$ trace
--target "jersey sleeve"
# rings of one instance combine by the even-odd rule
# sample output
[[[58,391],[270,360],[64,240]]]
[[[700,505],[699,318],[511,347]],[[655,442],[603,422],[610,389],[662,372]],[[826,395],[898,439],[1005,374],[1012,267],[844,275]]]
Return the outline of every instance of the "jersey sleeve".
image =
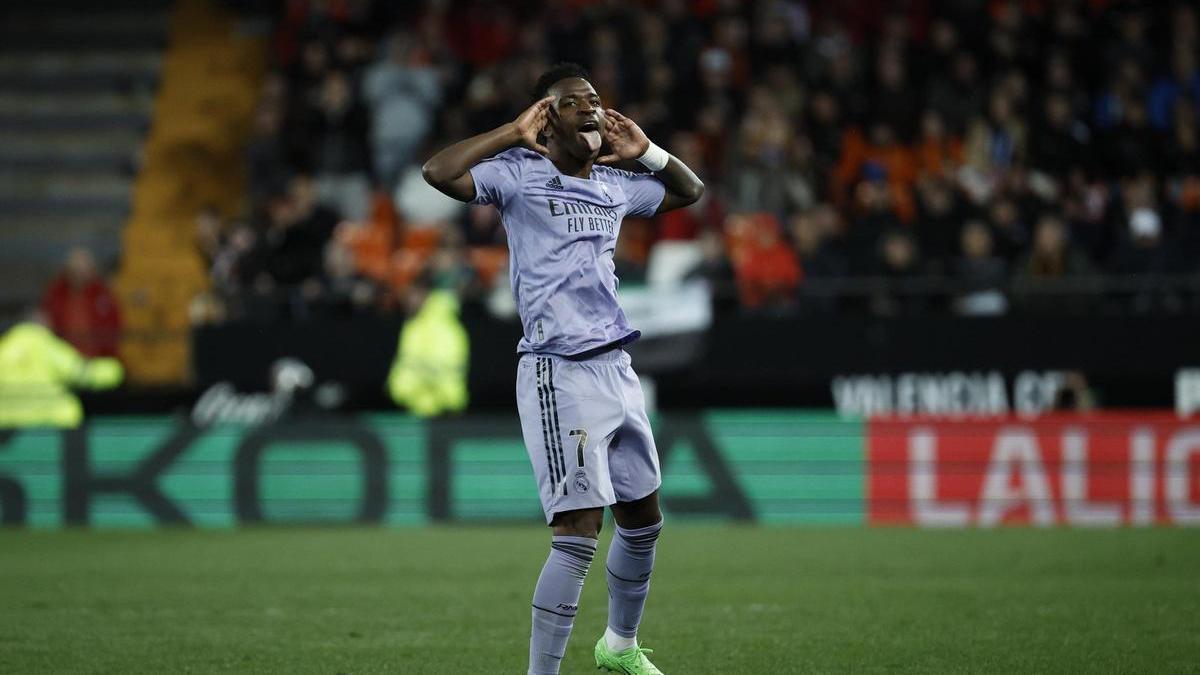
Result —
[[[475,197],[471,203],[476,204],[492,204],[502,208],[507,198],[513,194],[518,187],[521,168],[519,160],[507,151],[484,160],[471,167],[470,171],[475,187]]]
[[[627,216],[646,217],[653,216],[662,202],[665,195],[665,187],[662,182],[651,173],[636,173],[623,171],[619,174],[621,178],[621,184],[628,201]]]

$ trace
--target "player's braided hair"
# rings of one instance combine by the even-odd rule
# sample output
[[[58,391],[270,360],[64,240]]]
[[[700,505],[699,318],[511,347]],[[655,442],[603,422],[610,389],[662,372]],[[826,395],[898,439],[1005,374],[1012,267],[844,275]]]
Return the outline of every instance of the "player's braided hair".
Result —
[[[555,64],[539,77],[534,87],[533,96],[536,101],[548,95],[549,88],[562,79],[577,77],[591,82],[591,77],[587,70],[579,64],[567,62],[560,62]]]

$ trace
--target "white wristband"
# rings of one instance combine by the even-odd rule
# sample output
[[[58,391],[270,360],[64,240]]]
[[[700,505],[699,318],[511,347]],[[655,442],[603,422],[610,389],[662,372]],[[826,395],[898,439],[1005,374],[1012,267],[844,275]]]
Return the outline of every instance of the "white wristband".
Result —
[[[670,154],[666,151],[651,141],[646,151],[636,160],[652,171],[660,171],[665,168],[670,158]]]

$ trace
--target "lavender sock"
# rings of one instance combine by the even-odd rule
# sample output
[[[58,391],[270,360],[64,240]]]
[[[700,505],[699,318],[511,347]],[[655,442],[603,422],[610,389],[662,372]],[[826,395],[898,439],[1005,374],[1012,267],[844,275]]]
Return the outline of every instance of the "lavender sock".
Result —
[[[625,529],[617,526],[607,557],[607,578],[610,596],[608,626],[614,634],[627,638],[635,638],[641,620],[649,588],[649,581],[655,558],[655,547],[662,525],[662,521],[648,527],[636,529]]]
[[[597,540],[585,537],[553,536],[550,553],[542,570],[533,596],[532,627],[528,675],[557,675],[573,625],[584,580],[597,548]]]

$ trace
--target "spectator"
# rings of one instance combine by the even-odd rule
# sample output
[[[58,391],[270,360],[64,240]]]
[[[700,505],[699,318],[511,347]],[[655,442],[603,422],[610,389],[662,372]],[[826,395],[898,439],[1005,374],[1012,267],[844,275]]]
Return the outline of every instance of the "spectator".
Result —
[[[196,231],[196,247],[206,265],[210,268],[219,254],[225,234],[225,223],[218,209],[213,204],[207,204],[201,208],[195,219]]]
[[[1003,291],[1007,278],[1006,262],[994,253],[994,240],[990,230],[982,221],[972,220],[963,227],[961,238],[961,257],[956,261],[955,274],[959,293],[953,304],[957,314],[978,316],[1003,314],[1007,311],[1008,303]]]
[[[373,312],[381,303],[384,295],[376,283],[362,275],[356,270],[352,254],[346,246],[335,240],[329,243],[325,250],[322,273],[319,277],[306,281],[301,290],[306,305],[312,313],[323,316],[344,317]]]
[[[806,143],[792,138],[788,122],[778,110],[777,104],[766,90],[758,89],[752,97],[758,110],[749,114],[744,118],[729,174],[729,207],[732,212],[741,213],[765,210],[779,217],[810,207],[814,201],[814,187],[806,171],[809,152]]]
[[[793,217],[790,222],[792,239],[798,261],[804,274],[804,281],[800,289],[800,300],[802,311],[832,311],[836,306],[836,295],[827,287],[823,287],[818,283],[815,288],[809,283],[814,280],[820,282],[847,276],[849,263],[837,246],[834,239],[838,229],[837,212],[828,205],[820,205],[811,210]]]
[[[724,312],[737,308],[737,300],[734,267],[726,252],[726,248],[720,232],[714,229],[708,229],[701,233],[699,240],[703,257],[696,267],[687,273],[685,280],[702,279],[708,282],[712,292],[714,310]]]
[[[991,205],[988,213],[990,226],[997,241],[997,251],[1000,256],[1009,262],[1013,261],[1026,250],[1029,240],[1029,234],[1020,209],[1016,201],[1006,196],[996,199]]]
[[[1080,121],[1074,118],[1070,102],[1064,94],[1054,93],[1044,100],[1042,121],[1035,129],[1031,146],[1031,164],[1058,179],[1062,179],[1071,171],[1087,166],[1087,155],[1090,130]]]
[[[1150,125],[1145,104],[1137,98],[1129,98],[1122,103],[1123,113],[1118,123],[1108,129],[1099,140],[1099,151],[1106,174],[1110,176],[1126,176],[1151,170],[1162,164],[1159,137]]]
[[[364,97],[371,109],[371,138],[377,178],[382,189],[390,193],[395,187],[404,167],[415,162],[420,147],[433,126],[437,107],[441,97],[441,81],[427,51],[420,48],[413,36],[405,32],[398,32],[389,38],[384,57],[368,68],[364,78]]]
[[[1076,249],[1070,245],[1067,229],[1059,217],[1047,214],[1040,219],[1035,230],[1032,249],[1025,257],[1018,268],[1018,273],[1025,279],[1032,281],[1061,279],[1067,277],[1089,273],[1092,269],[1086,258]]]
[[[465,242],[468,246],[506,246],[506,236],[498,210],[484,205],[472,205],[466,209]]]
[[[474,295],[480,290],[480,279],[466,258],[466,252],[460,237],[452,231],[448,231],[437,249],[433,252],[423,273],[418,285],[426,289],[450,291],[459,298],[465,294]]]
[[[835,198],[844,199],[853,196],[853,186],[861,179],[885,182],[887,190],[887,209],[906,222],[911,222],[915,214],[915,208],[911,194],[911,188],[916,178],[916,165],[910,149],[898,141],[894,129],[884,121],[877,121],[870,126],[868,135],[865,139],[855,128],[845,134],[840,162],[833,172],[833,187]]]
[[[971,122],[966,139],[965,160],[968,176],[973,184],[972,191],[977,201],[989,199],[1005,173],[1023,161],[1025,156],[1026,128],[1024,121],[1018,116],[1012,94],[1004,88],[996,87],[991,93],[986,116],[978,116]]]
[[[79,427],[83,420],[82,404],[70,389],[110,389],[119,385],[124,378],[124,369],[115,358],[105,356],[89,358],[50,331],[41,312],[32,309],[25,318],[0,335],[0,428],[5,430],[23,427]],[[78,264],[82,264],[82,256],[77,256]]]
[[[324,203],[321,199],[318,186],[311,174],[301,172],[292,176],[288,183],[288,196],[295,211],[294,217],[299,227],[307,232],[322,245],[331,237],[339,221],[338,213]]]
[[[56,334],[88,358],[117,357],[122,325],[119,305],[108,285],[98,272],[94,256],[87,248],[77,247],[69,251],[63,269],[46,290],[42,304],[42,310],[47,318],[49,326]]]
[[[722,244],[712,229],[731,213],[770,212],[789,227],[798,267],[807,277],[873,275],[889,268],[884,251],[911,248],[916,265],[899,276],[932,275],[932,281],[994,276],[995,258],[1023,285],[1058,280],[1096,260],[1113,269],[1145,268],[1149,250],[1171,251],[1163,270],[1195,270],[1200,254],[1200,169],[1195,140],[1200,89],[1195,8],[1188,3],[987,3],[987,11],[932,2],[879,11],[877,1],[815,11],[810,3],[669,2],[657,6],[531,6],[536,21],[523,23],[523,10],[475,1],[431,4],[417,11],[374,6],[381,25],[367,26],[362,2],[336,12],[319,6],[287,14],[278,36],[280,61],[264,80],[248,158],[252,212],[282,217],[277,198],[292,175],[309,174],[337,220],[365,216],[370,174],[394,201],[406,234],[381,236],[377,260],[393,260],[398,245],[414,270],[422,264],[413,240],[430,247],[455,225],[473,247],[503,244],[503,231],[497,222],[430,191],[414,169],[421,149],[511,120],[532,76],[554,59],[578,60],[590,66],[605,104],[623,110],[701,174],[709,188],[704,203],[654,220],[658,240],[702,239],[706,248]],[[216,287],[265,290],[278,283],[280,233],[297,234],[274,226],[258,234],[237,228],[199,242],[212,267]],[[1151,207],[1160,219],[1157,245],[1127,234],[1133,208],[1115,186],[1120,178],[1151,173],[1162,193]],[[1060,251],[1050,225],[1031,238],[1029,213],[1062,212]],[[317,279],[325,237],[317,237],[297,259]],[[741,263],[744,251],[712,249],[708,265],[717,277],[731,255]],[[303,190],[288,189],[297,223],[311,221]],[[390,35],[380,59],[370,62],[373,30]],[[625,243],[626,250],[641,254],[642,241]],[[896,244],[894,231],[903,231],[910,241]],[[829,233],[815,221],[836,223]]]
[[[324,240],[321,233],[307,227],[298,204],[286,193],[279,193],[272,198],[268,208],[267,227],[260,244],[263,248],[261,252],[265,266],[265,272],[274,286],[292,287],[317,276],[320,271]]]
[[[1066,226],[1057,215],[1047,214],[1042,216],[1035,228],[1031,251],[1017,264],[1014,290],[1026,310],[1039,313],[1055,312],[1064,309],[1083,311],[1092,305],[1087,296],[1096,289],[1091,280],[1083,277],[1092,273],[1093,269],[1086,257],[1070,243]]]
[[[852,272],[862,275],[869,275],[877,272],[878,246],[883,233],[901,228],[901,224],[893,207],[893,192],[880,174],[872,169],[867,178],[859,183],[855,191],[855,203],[857,214],[850,227],[848,240],[851,268]]]
[[[961,138],[949,133],[945,127],[941,114],[936,109],[925,109],[921,116],[921,132],[915,149],[917,173],[922,179],[939,178],[949,178],[954,175],[963,159],[963,146]]]
[[[1174,308],[1179,304],[1176,295],[1161,288],[1159,276],[1168,272],[1169,256],[1165,246],[1162,219],[1155,203],[1155,182],[1150,175],[1126,181],[1123,187],[1127,226],[1111,265],[1111,271],[1120,276],[1132,291],[1127,307],[1136,312],[1145,312],[1165,307]]]
[[[957,255],[964,208],[951,182],[941,179],[932,178],[922,182],[918,189],[918,215],[916,232],[919,246],[925,253],[932,270],[938,272],[950,272],[950,261]]]
[[[259,243],[259,239],[253,228],[245,224],[236,224],[231,227],[230,233],[214,257],[211,267],[211,277],[215,287],[228,293],[236,293],[250,286],[264,270],[263,251]]]
[[[802,277],[801,270],[793,253],[780,236],[778,223],[773,217],[763,216],[754,218],[751,235],[735,259],[737,281],[742,307],[753,310],[784,309],[792,303],[796,289]]]
[[[878,56],[876,66],[876,89],[874,93],[871,108],[888,127],[894,130],[901,142],[911,142],[915,136],[918,113],[918,99],[908,78],[908,73],[901,52],[891,49],[883,49]]]
[[[901,229],[894,229],[885,233],[879,240],[877,270],[885,283],[872,294],[869,305],[872,313],[882,316],[920,313],[928,304],[919,290],[912,287],[911,282],[919,277],[921,273],[919,253],[915,241],[911,235]]]
[[[1152,124],[1157,130],[1165,131],[1170,129],[1175,119],[1176,104],[1181,99],[1189,102],[1195,107],[1200,107],[1200,72],[1197,68],[1195,51],[1197,44],[1180,43],[1172,49],[1171,75],[1157,78],[1149,95],[1149,116]]]
[[[362,220],[369,210],[370,184],[368,178],[367,115],[362,105],[356,100],[350,80],[344,72],[330,71],[322,80],[313,110],[307,115],[309,128],[306,134],[310,144],[307,163],[317,178],[317,192],[322,201],[334,206],[342,217],[353,220]]]
[[[982,106],[982,90],[977,59],[971,52],[964,49],[956,53],[950,62],[950,72],[948,77],[930,77],[925,99],[928,105],[939,112],[951,133],[961,135],[965,133],[969,122],[979,111]]]
[[[259,107],[255,115],[253,130],[246,151],[249,196],[254,204],[264,203],[283,176],[288,172],[289,160],[282,136],[283,128],[282,101],[264,101]]]
[[[720,200],[713,199],[707,191],[699,202],[688,208],[676,209],[657,217],[660,240],[692,240],[697,238],[702,230],[705,222],[722,222],[724,218]],[[672,153],[689,167],[702,167],[704,163],[700,144],[693,133],[679,132],[672,137]]]
[[[1167,259],[1163,243],[1161,216],[1151,207],[1142,206],[1134,209],[1129,215],[1128,224],[1128,235],[1114,262],[1113,271],[1122,275],[1140,275],[1161,274],[1165,272]]]
[[[402,220],[411,227],[424,228],[445,228],[448,224],[456,222],[466,209],[466,205],[443,194],[426,182],[422,176],[420,165],[411,165],[405,169],[394,195],[396,209]]]
[[[830,205],[824,204],[791,218],[791,233],[797,256],[806,279],[845,277],[848,272],[849,262],[837,245],[835,239],[838,235],[840,227],[837,213]]]

